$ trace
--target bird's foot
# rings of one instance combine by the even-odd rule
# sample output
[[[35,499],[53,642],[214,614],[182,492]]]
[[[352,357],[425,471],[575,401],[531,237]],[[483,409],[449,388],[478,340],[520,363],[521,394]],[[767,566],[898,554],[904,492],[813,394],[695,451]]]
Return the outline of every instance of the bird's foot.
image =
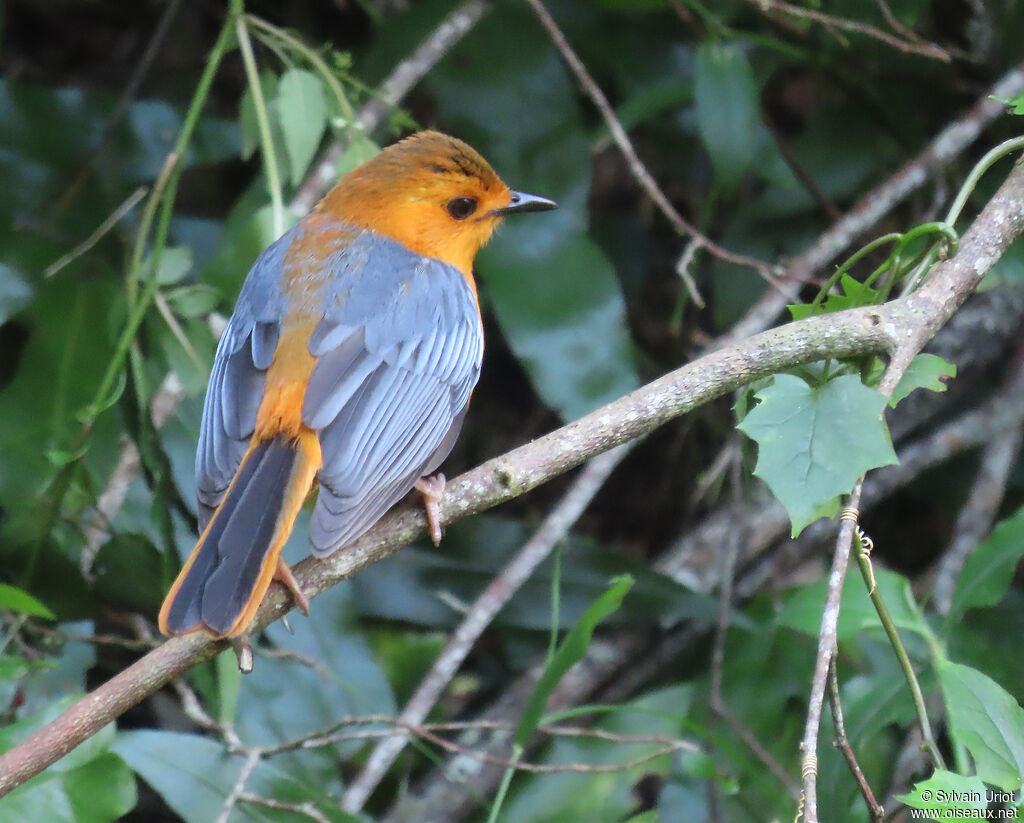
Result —
[[[289,567],[282,558],[279,557],[276,571],[273,577],[278,580],[288,589],[292,596],[297,607],[305,616],[309,617],[309,601],[302,591],[300,585]]]
[[[438,473],[432,476],[423,477],[416,481],[414,488],[422,495],[431,538],[436,547],[440,544],[442,537],[442,529],[440,519],[440,501],[442,500],[446,484],[446,476],[442,473]]]

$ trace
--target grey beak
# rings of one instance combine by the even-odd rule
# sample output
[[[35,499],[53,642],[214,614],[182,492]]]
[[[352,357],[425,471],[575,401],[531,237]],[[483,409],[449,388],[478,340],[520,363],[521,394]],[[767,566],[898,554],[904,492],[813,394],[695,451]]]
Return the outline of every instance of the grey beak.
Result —
[[[557,204],[548,198],[512,190],[510,203],[505,207],[492,210],[488,215],[495,216],[502,216],[510,214],[553,210],[558,208]]]

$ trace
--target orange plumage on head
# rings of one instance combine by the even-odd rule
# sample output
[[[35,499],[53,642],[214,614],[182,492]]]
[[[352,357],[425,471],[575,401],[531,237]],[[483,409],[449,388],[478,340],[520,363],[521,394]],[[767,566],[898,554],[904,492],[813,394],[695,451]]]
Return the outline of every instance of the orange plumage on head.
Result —
[[[412,251],[453,265],[470,279],[474,256],[487,242],[500,222],[502,215],[492,213],[510,204],[512,193],[481,155],[463,141],[437,132],[427,131],[418,133],[390,147],[344,177],[321,201],[318,211],[352,225],[372,229],[401,243]],[[474,213],[460,219],[449,213],[448,205],[460,198],[472,198],[477,204]]]

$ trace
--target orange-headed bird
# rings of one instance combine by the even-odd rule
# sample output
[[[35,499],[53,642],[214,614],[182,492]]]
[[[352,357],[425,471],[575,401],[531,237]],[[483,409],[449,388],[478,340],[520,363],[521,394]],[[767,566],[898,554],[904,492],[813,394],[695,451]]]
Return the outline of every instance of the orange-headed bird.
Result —
[[[358,537],[414,486],[425,493],[434,541],[441,539],[435,504],[444,483],[428,477],[448,455],[459,432],[482,364],[483,334],[471,265],[504,215],[557,208],[551,200],[510,190],[479,154],[462,141],[436,132],[421,132],[390,147],[344,177],[307,216],[262,253],[250,270],[217,350],[204,406],[196,463],[201,536],[161,607],[158,626],[168,636],[203,630],[219,638],[244,635],[273,578],[284,582],[304,612],[308,604],[280,553],[315,479],[320,484],[309,533],[314,553],[323,557]]]

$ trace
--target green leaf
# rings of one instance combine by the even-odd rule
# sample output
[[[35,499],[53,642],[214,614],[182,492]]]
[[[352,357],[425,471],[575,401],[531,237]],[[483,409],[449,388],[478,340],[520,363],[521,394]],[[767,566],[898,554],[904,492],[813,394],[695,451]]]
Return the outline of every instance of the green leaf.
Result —
[[[828,583],[825,577],[787,593],[784,605],[778,617],[779,623],[813,637],[818,636]],[[928,628],[914,599],[907,579],[896,573],[876,566],[874,570],[877,587],[896,626],[927,636]],[[837,632],[838,642],[846,642],[865,629],[882,627],[859,573],[849,573],[844,583]]]
[[[1024,780],[1024,711],[1002,687],[982,673],[970,667],[944,660],[939,662],[938,671],[953,736],[965,745],[974,759],[978,777],[985,782],[1007,791],[1018,791]]]
[[[981,819],[987,806],[986,794],[987,790],[982,780],[978,776],[967,777],[938,768],[927,780],[915,784],[911,793],[896,795],[896,799],[913,808],[934,812],[932,819],[942,820],[955,818],[968,819],[974,818]]]
[[[109,751],[115,736],[115,728],[112,722],[41,773],[6,796],[0,806],[0,823],[23,823],[27,821],[44,821],[56,823],[105,823],[118,819],[132,809],[136,803],[135,782],[130,771],[120,758]],[[0,729],[0,751],[7,750],[50,722],[82,695],[71,695],[51,702],[42,710]]]
[[[338,161],[336,168],[336,174],[339,178],[361,165],[376,155],[380,150],[377,144],[372,140],[361,133],[353,138]]]
[[[843,274],[840,279],[842,294],[829,294],[821,304],[795,304],[788,307],[794,320],[799,320],[806,317],[835,312],[857,307],[877,304],[880,294],[877,290],[865,285],[848,274]]]
[[[161,252],[156,276],[158,281],[161,285],[173,285],[183,280],[193,267],[193,255],[190,248],[182,246],[177,247],[165,247]],[[140,279],[147,279],[152,276],[152,258],[147,258],[139,272]]]
[[[584,614],[579,621],[567,634],[547,664],[523,712],[516,729],[514,740],[519,747],[525,747],[538,726],[551,693],[571,667],[584,657],[595,629],[600,621],[618,609],[625,595],[633,584],[632,576],[624,575],[612,580],[608,590],[598,598]]]
[[[990,95],[991,98],[1005,105],[1010,108],[1010,113],[1014,115],[1024,115],[1024,91],[1011,98],[1001,98],[994,95]]]
[[[56,619],[54,613],[45,605],[37,599],[23,590],[7,584],[0,583],[0,607],[18,612],[50,619]]]
[[[207,285],[196,284],[182,287],[166,293],[167,302],[174,313],[179,316],[190,319],[206,317],[218,304],[222,297],[219,291]]]
[[[987,540],[978,545],[968,558],[958,580],[953,596],[948,621],[955,622],[968,609],[993,606],[999,602],[1009,589],[1017,563],[1024,554],[1024,506],[1014,514],[999,523]]]
[[[717,177],[723,186],[730,190],[735,188],[755,157],[760,140],[759,95],[752,68],[739,45],[711,41],[703,44],[698,49],[695,67],[695,92],[697,125],[700,135],[709,154]]]
[[[120,733],[113,749],[161,796],[171,809],[187,823],[208,823],[218,816],[242,765],[242,757],[229,755],[220,743],[197,735],[169,732],[144,730]],[[267,761],[261,761],[253,770],[245,785],[246,791],[288,803],[312,802],[319,813],[333,823],[356,823],[356,819],[340,811],[337,799],[328,797],[322,789],[294,778]],[[298,816],[284,816],[279,812],[253,804],[238,803],[231,816],[233,823],[276,823],[307,818]]]
[[[28,821],[45,821],[49,823],[106,823],[120,819],[136,806],[137,800],[136,784],[132,772],[118,755],[106,752],[76,768],[63,772],[48,770],[10,793],[0,804],[0,823],[24,823]]]
[[[889,400],[889,405],[894,408],[903,399],[917,388],[922,388],[937,392],[945,392],[947,387],[943,380],[949,378],[956,377],[957,367],[938,356],[926,353],[915,356],[894,390]]]
[[[241,133],[241,147],[240,152],[242,159],[249,159],[260,146],[260,136],[255,104],[252,93],[252,88],[247,85],[240,102],[239,115],[239,121]],[[265,103],[269,105],[275,101],[279,85],[278,77],[271,72],[265,71],[260,74],[260,83]]]
[[[760,402],[737,427],[758,443],[759,451],[755,474],[766,482],[790,515],[793,537],[821,514],[820,508],[838,495],[849,492],[860,475],[871,469],[897,462],[885,424],[880,416],[886,400],[880,393],[863,385],[857,375],[843,375],[814,388],[798,377],[782,374],[776,376],[773,384],[757,393]]]
[[[315,74],[301,69],[291,68],[281,76],[277,97],[277,112],[283,136],[285,152],[288,157],[292,184],[299,185],[320,144],[327,125],[327,106],[322,82]]]

